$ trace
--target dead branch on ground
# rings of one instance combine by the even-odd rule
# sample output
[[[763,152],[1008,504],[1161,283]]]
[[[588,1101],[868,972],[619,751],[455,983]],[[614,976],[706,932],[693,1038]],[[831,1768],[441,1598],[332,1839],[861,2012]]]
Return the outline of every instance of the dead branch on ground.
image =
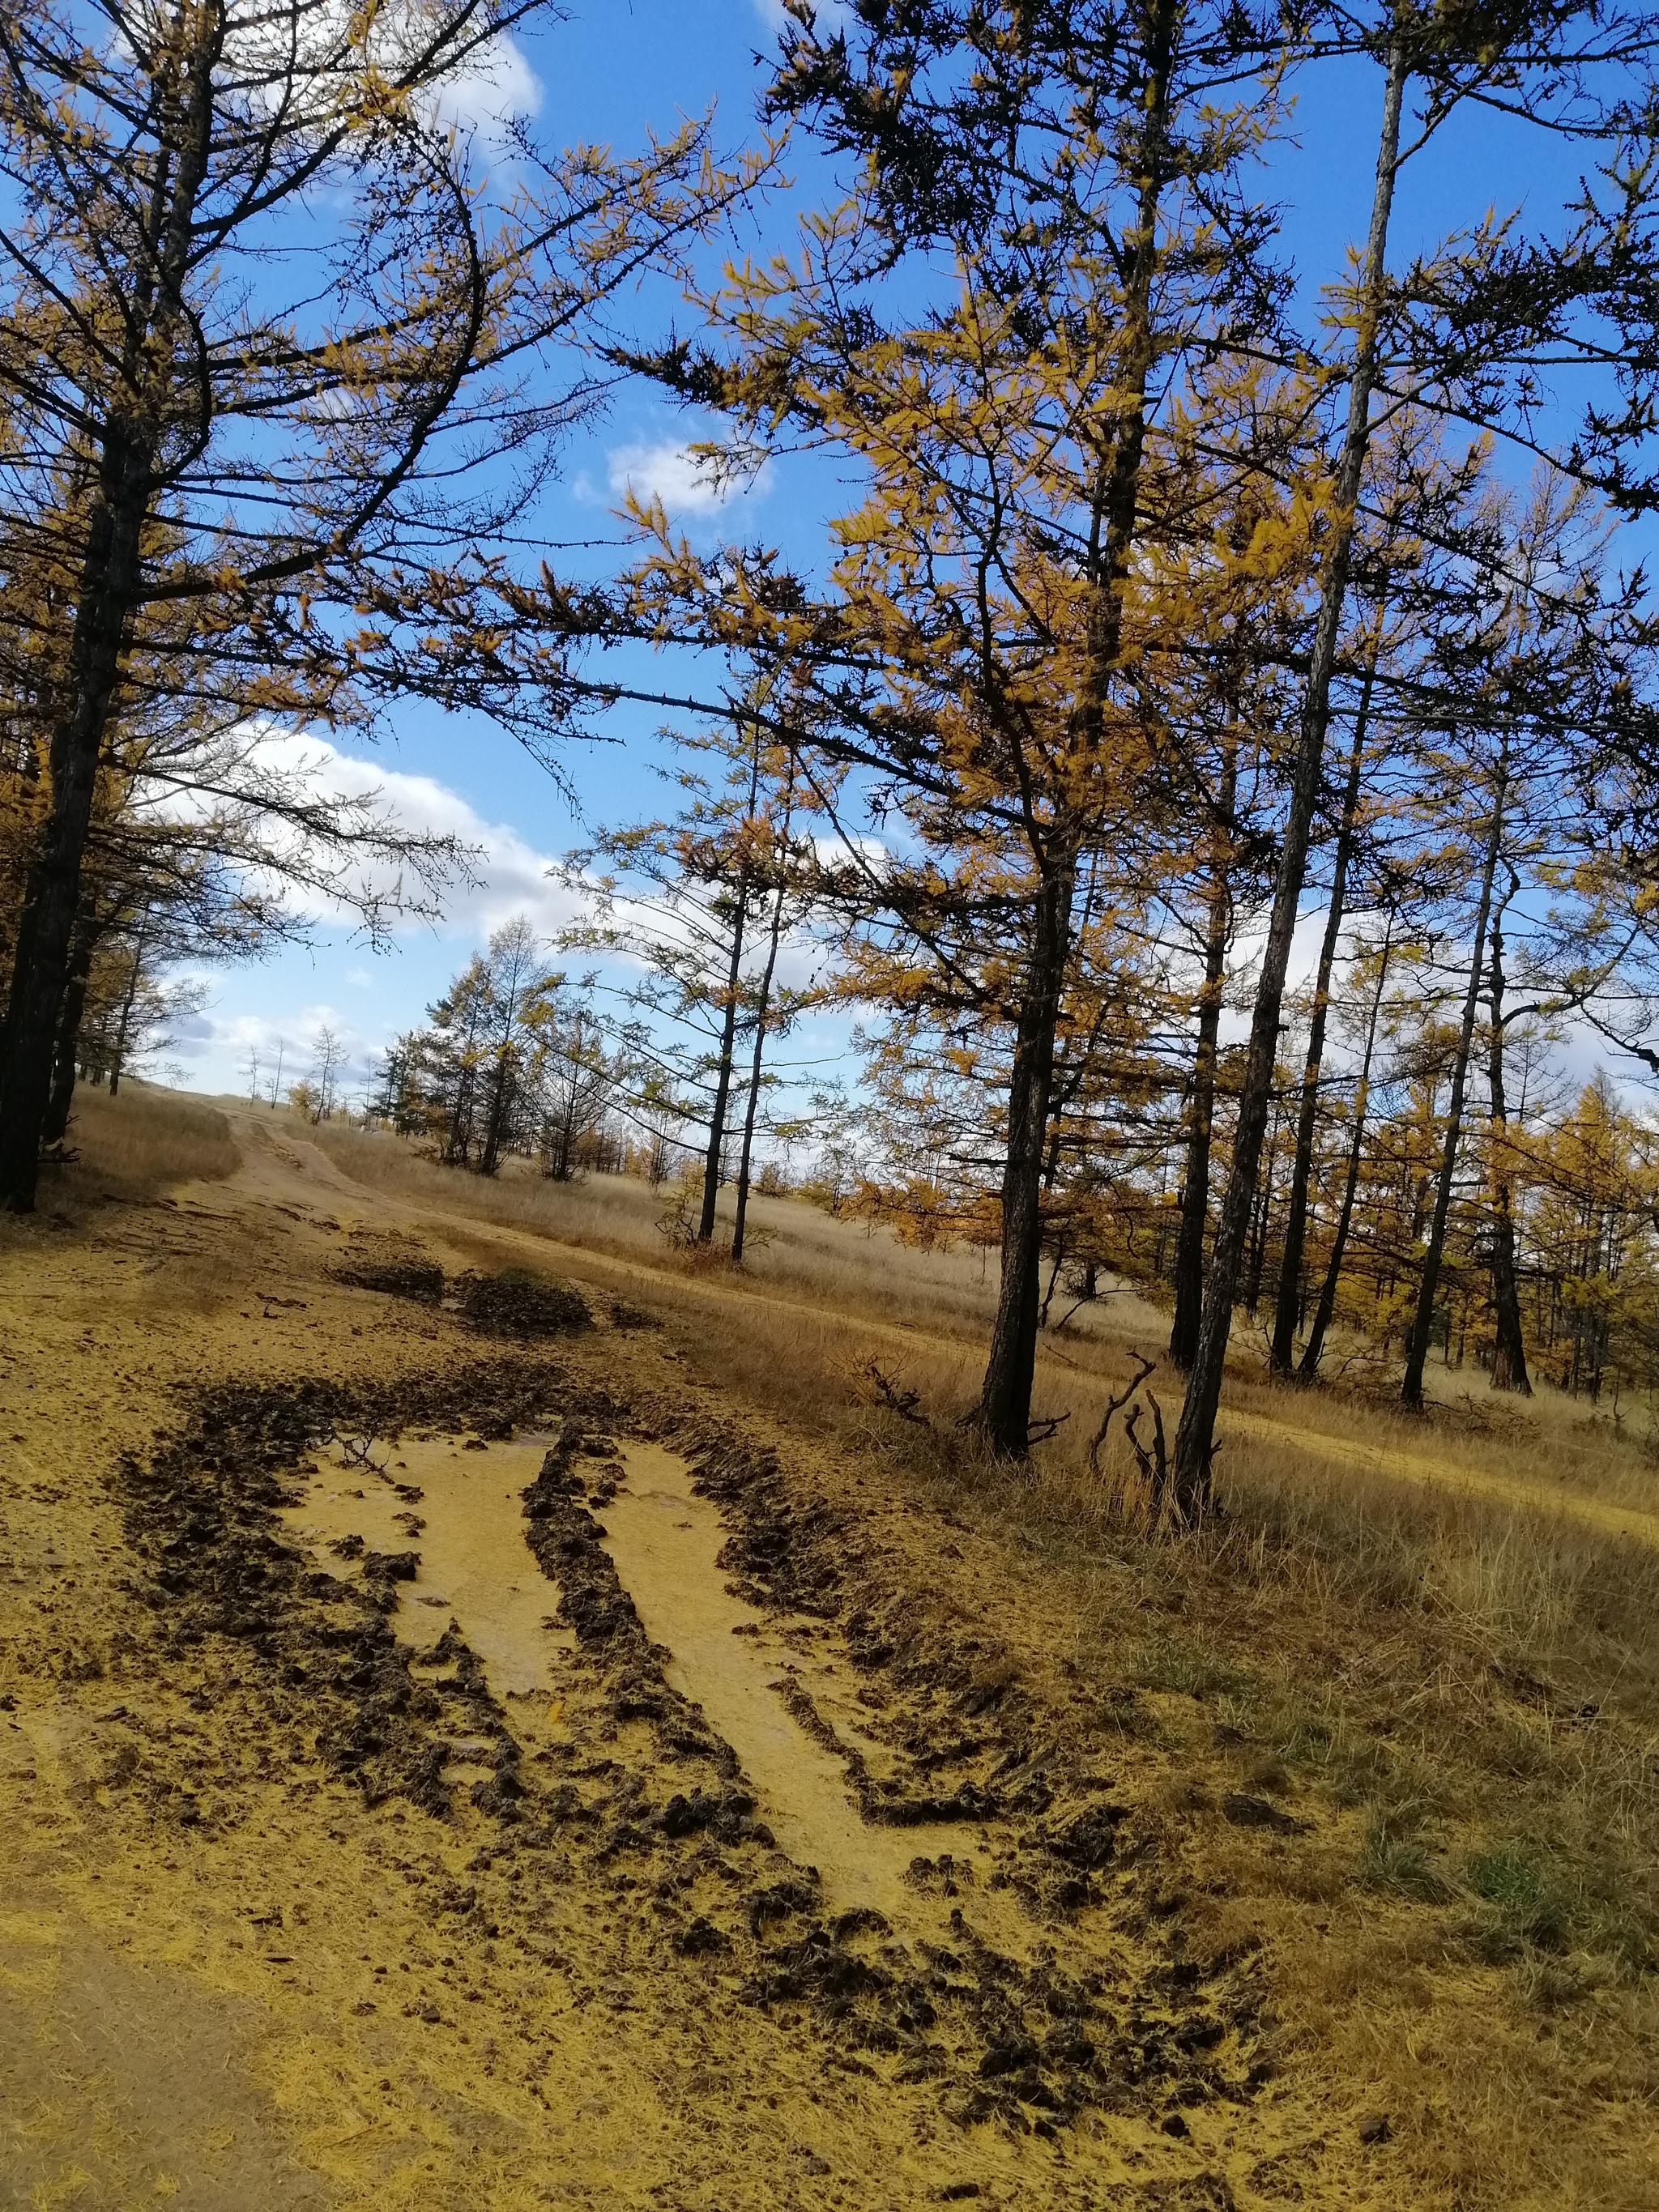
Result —
[[[857,1370],[859,1378],[869,1386],[874,1402],[911,1424],[932,1433],[933,1424],[922,1409],[920,1390],[902,1388],[887,1376],[873,1357]]]
[[[1033,1417],[1028,1425],[1027,1447],[1049,1440],[1062,1425],[1072,1417],[1069,1410],[1054,1416]]]

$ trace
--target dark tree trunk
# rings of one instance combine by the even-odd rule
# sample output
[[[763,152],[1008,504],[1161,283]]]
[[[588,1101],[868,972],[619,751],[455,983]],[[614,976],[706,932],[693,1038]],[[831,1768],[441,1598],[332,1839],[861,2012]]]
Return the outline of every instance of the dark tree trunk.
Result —
[[[1175,1272],[1175,1307],[1169,1351],[1171,1362],[1184,1371],[1195,1356],[1203,1297],[1217,1055],[1226,958],[1234,915],[1231,887],[1219,837],[1213,854],[1188,1136]],[[1218,795],[1218,814],[1230,830],[1237,799],[1237,744],[1230,731]]]
[[[1493,922],[1489,978],[1491,1036],[1489,1063],[1491,1118],[1490,1143],[1492,1273],[1495,1339],[1491,1388],[1532,1395],[1526,1357],[1516,1275],[1512,1198],[1513,1178],[1508,1148],[1504,1053],[1503,940],[1501,927]]]
[[[85,918],[76,936],[66,976],[51,1091],[40,1136],[45,1146],[61,1145],[67,1133],[76,1073],[76,1048],[84,1007],[92,957],[102,930],[100,923],[91,916]]]
[[[1304,1349],[1298,1373],[1300,1382],[1310,1384],[1316,1378],[1324,1342],[1331,1321],[1351,1228],[1363,1148],[1370,1071],[1388,975],[1389,941],[1385,938],[1370,1012],[1354,1103],[1354,1121],[1348,1152],[1344,1188],[1327,1269]]]
[[[726,1121],[733,1072],[742,966],[750,886],[749,865],[745,860],[738,864],[731,949],[714,1094],[705,1162],[702,1204],[696,1242],[706,1245],[712,1243],[726,1137]],[[756,720],[752,726],[753,746],[748,817],[752,822],[758,804],[762,771],[763,725]]]
[[[1406,1406],[1420,1411],[1423,1401],[1423,1382],[1461,1133],[1468,1071],[1486,956],[1486,942],[1494,876],[1501,842],[1505,781],[1501,768],[1496,787],[1479,895],[1471,967],[1452,1077],[1446,1129],[1412,1330],[1408,1340],[1401,1395]]]
[[[1040,879],[1032,925],[1032,947],[1010,1076],[1007,1152],[1002,1185],[1002,1261],[999,1301],[975,1420],[995,1451],[1020,1458],[1027,1454],[1039,1309],[1042,1177],[1054,1080],[1055,1040],[1070,946],[1077,860],[1077,836],[1054,825],[1031,836]],[[1121,336],[1120,406],[1097,478],[1090,530],[1087,679],[1073,719],[1076,741],[1085,750],[1098,744],[1107,697],[1121,654],[1124,588],[1131,570],[1144,459],[1147,392],[1155,360],[1153,301],[1159,253],[1158,225],[1161,193],[1173,172],[1169,140],[1170,95],[1183,12],[1181,0],[1147,0],[1139,27],[1145,89],[1136,167],[1141,179],[1125,276]]]
[[[158,164],[140,261],[132,283],[119,393],[98,439],[98,482],[89,511],[60,711],[55,716],[50,744],[51,810],[27,882],[16,943],[0,1063],[0,1206],[18,1212],[33,1210],[42,1129],[50,1099],[57,1041],[99,765],[118,691],[130,625],[142,595],[142,541],[155,495],[161,409],[169,404],[155,384],[169,374],[197,199],[206,169],[216,66],[224,29],[222,11],[198,34],[180,75],[175,156]]]
[[[143,439],[113,425],[106,434],[100,491],[91,517],[70,658],[69,707],[53,731],[51,750],[52,805],[38,857],[30,871],[16,945],[4,1031],[4,1064],[0,1074],[0,1203],[18,1212],[33,1210],[39,1156],[50,1100],[55,1056],[100,757],[118,686],[127,625],[139,592],[139,547],[149,500],[152,449]]]
[[[1249,1245],[1244,1290],[1244,1304],[1253,1322],[1259,1308],[1272,1214],[1281,1122],[1281,1103],[1275,1101],[1272,1126],[1266,1144],[1264,1169],[1259,1176],[1259,1195]]]
[[[728,976],[704,1173],[701,1212],[696,1242],[704,1245],[712,1243],[726,1133],[726,1121],[732,1077],[748,893],[747,870],[741,869],[738,881]]]
[[[509,1044],[496,1055],[491,1084],[484,1138],[479,1164],[479,1173],[491,1177],[497,1171],[516,1075],[516,1054]]]
[[[1301,1091],[1292,1171],[1270,1352],[1270,1366],[1274,1374],[1288,1377],[1292,1368],[1298,1312],[1304,1301],[1303,1271],[1310,1186],[1317,1121],[1318,1092],[1327,1028],[1331,983],[1346,908],[1346,881],[1360,797],[1364,744],[1376,667],[1375,650],[1366,672],[1356,719],[1334,863],[1331,899],[1320,951]]]
[[[133,1010],[142,976],[143,954],[150,914],[147,904],[139,918],[135,935],[132,959],[111,1056],[109,1073],[109,1089],[112,1098],[117,1095],[130,1044]]]
[[[1041,1298],[1042,1193],[1057,1028],[1070,944],[1073,877],[1067,869],[1047,876],[1039,892],[1034,916],[1034,936],[1010,1078],[1006,1156],[1002,1184],[1002,1246],[999,1299],[976,1419],[993,1449],[1006,1456],[1023,1457],[1028,1449],[1036,1346]]]
[[[781,940],[785,894],[781,888],[776,894],[765,963],[758,993],[753,1052],[740,1152],[732,1253],[733,1263],[741,1262],[744,1248],[754,1134],[757,1123],[770,996]]]
[[[1314,637],[1291,793],[1254,1011],[1234,1142],[1233,1161],[1213,1248],[1197,1349],[1178,1427],[1175,1455],[1175,1503],[1188,1519],[1201,1514],[1209,1502],[1214,1428],[1235,1299],[1251,1217],[1275,1066],[1283,994],[1302,892],[1330,711],[1330,690],[1353,546],[1354,517],[1369,442],[1389,224],[1399,155],[1399,136],[1406,70],[1403,47],[1390,46],[1373,206],[1360,288],[1360,306],[1346,428],[1334,485],[1334,520],[1325,561],[1320,611]]]

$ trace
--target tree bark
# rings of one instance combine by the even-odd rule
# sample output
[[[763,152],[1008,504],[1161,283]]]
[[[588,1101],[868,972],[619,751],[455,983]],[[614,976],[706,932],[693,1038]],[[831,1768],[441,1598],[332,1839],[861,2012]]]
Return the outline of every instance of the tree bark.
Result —
[[[1448,1120],[1413,1326],[1408,1341],[1401,1395],[1406,1406],[1420,1412],[1423,1401],[1423,1382],[1461,1132],[1468,1072],[1486,956],[1486,943],[1494,876],[1501,843],[1505,780],[1501,768],[1496,785],[1478,902],[1473,954],[1448,1104]]]
[[[76,1073],[76,1047],[86,998],[91,961],[102,929],[94,916],[86,915],[76,934],[67,970],[48,1106],[42,1125],[41,1141],[46,1146],[61,1144],[67,1133]]]
[[[33,1209],[40,1148],[50,1100],[56,1045],[103,738],[116,692],[129,616],[138,595],[140,539],[149,506],[151,448],[112,425],[106,434],[99,496],[91,518],[70,651],[70,705],[53,729],[50,754],[52,800],[39,854],[30,871],[18,934],[4,1030],[4,1066],[0,1077],[0,1203],[17,1212]]]
[[[117,1095],[130,1042],[132,1012],[142,975],[142,963],[150,912],[148,903],[140,915],[136,932],[132,959],[112,1049],[109,1073],[109,1089],[112,1098]]]
[[[758,993],[753,1054],[741,1146],[732,1251],[733,1264],[742,1261],[745,1239],[753,1140],[757,1120],[770,995],[781,939],[785,896],[781,887],[776,893],[769,939],[768,952]]]
[[[493,1176],[497,1170],[516,1068],[516,1054],[510,1042],[495,1054],[483,1144],[479,1164],[479,1172],[485,1176]]]
[[[747,866],[739,869],[721,1038],[704,1173],[702,1206],[696,1242],[708,1245],[713,1238],[733,1066],[748,893]]]
[[[1375,380],[1389,225],[1396,173],[1406,66],[1402,44],[1390,45],[1371,221],[1364,265],[1347,423],[1334,489],[1334,519],[1308,678],[1293,783],[1255,1007],[1240,1101],[1231,1170],[1215,1239],[1197,1350],[1176,1435],[1173,1490],[1177,1510],[1191,1520],[1209,1503],[1214,1427],[1236,1292],[1250,1220],[1275,1065],[1283,994],[1306,868],[1314,804],[1317,794],[1330,710],[1330,688],[1352,552],[1355,514],[1370,433],[1370,406]]]
[[[1303,1267],[1311,1169],[1317,1121],[1318,1095],[1333,974],[1346,908],[1346,882],[1361,790],[1364,746],[1376,661],[1376,649],[1367,668],[1356,719],[1334,861],[1331,898],[1319,957],[1303,1078],[1285,1240],[1279,1277],[1270,1356],[1271,1371],[1285,1378],[1291,1373],[1298,1315],[1304,1302]]]
[[[1351,1227],[1361,1162],[1371,1066],[1385,990],[1390,948],[1389,939],[1385,937],[1369,1019],[1360,1073],[1354,1101],[1354,1121],[1349,1146],[1343,1194],[1327,1269],[1304,1345],[1298,1373],[1299,1381],[1307,1385],[1316,1379],[1325,1338],[1334,1315],[1335,1299]]]
[[[98,769],[118,694],[130,624],[142,596],[142,542],[157,489],[156,469],[167,398],[156,383],[169,377],[197,201],[206,173],[213,106],[213,75],[223,39],[223,11],[212,9],[198,23],[179,17],[179,36],[194,41],[179,54],[174,158],[158,161],[141,262],[133,275],[119,398],[108,413],[99,440],[97,488],[90,507],[61,708],[54,720],[49,756],[52,801],[39,854],[29,872],[6,1013],[0,1084],[0,1206],[18,1212],[33,1208],[42,1129],[50,1098],[54,1056]]]
[[[1052,871],[1041,887],[1034,918],[1035,935],[1011,1068],[1006,1155],[1001,1191],[1002,1236],[999,1298],[976,1419],[988,1441],[1000,1455],[1022,1457],[1028,1449],[1041,1291],[1042,1194],[1058,1019],[1070,946],[1073,879],[1069,867],[1057,877]]]
[[[1258,1174],[1258,1199],[1249,1249],[1243,1301],[1250,1321],[1254,1322],[1259,1308],[1268,1236],[1270,1231],[1282,1117],[1282,1099],[1276,1099],[1265,1147],[1265,1172]]]
[[[1533,1392],[1527,1364],[1516,1275],[1512,1196],[1513,1179],[1508,1151],[1504,1048],[1503,939],[1500,913],[1492,928],[1489,980],[1491,1037],[1489,1054],[1492,1274],[1495,1340],[1491,1388],[1530,1396]]]
[[[1224,984],[1225,959],[1232,927],[1234,902],[1218,838],[1212,857],[1211,884],[1188,1148],[1176,1262],[1175,1308],[1169,1350],[1171,1363],[1185,1371],[1195,1356],[1202,1305],[1218,1043]],[[1231,824],[1237,798],[1237,745],[1230,729],[1218,799],[1220,816]]]
[[[736,1034],[750,881],[749,860],[746,856],[738,862],[731,950],[714,1095],[705,1163],[702,1204],[696,1243],[712,1243],[734,1061]],[[758,804],[762,770],[763,726],[757,719],[752,722],[753,751],[746,822],[753,822]]]

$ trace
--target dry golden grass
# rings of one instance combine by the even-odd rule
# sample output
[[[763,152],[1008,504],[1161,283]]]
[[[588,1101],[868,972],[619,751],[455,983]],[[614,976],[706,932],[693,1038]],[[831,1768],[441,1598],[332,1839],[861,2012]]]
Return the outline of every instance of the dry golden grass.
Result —
[[[979,1338],[995,1306],[995,1256],[963,1245],[923,1249],[904,1245],[885,1228],[866,1221],[836,1218],[810,1203],[756,1194],[751,1198],[743,1281],[787,1289],[830,1309]],[[640,1178],[596,1175],[565,1185],[548,1181],[520,1160],[509,1160],[493,1181],[441,1166],[409,1143],[337,1121],[307,1130],[343,1170],[371,1187],[589,1249],[653,1261],[671,1273],[676,1264],[664,1225],[680,1194],[674,1183],[653,1191]],[[1139,1330],[1155,1335],[1168,1324],[1132,1291],[1120,1291],[1077,1317],[1066,1340],[1103,1344]],[[718,1207],[721,1229],[729,1233],[733,1194],[726,1190]]]
[[[1094,1472],[1085,1446],[1134,1349],[1159,1352],[1166,1321],[1131,1293],[1104,1301],[1042,1343],[1038,1410],[1069,1417],[1024,1469],[991,1463],[957,1422],[973,1400],[994,1291],[993,1267],[974,1250],[920,1251],[793,1201],[758,1200],[750,1265],[687,1264],[659,1230],[672,1195],[620,1177],[556,1188],[516,1167],[495,1182],[434,1168],[398,1142],[328,1124],[311,1135],[359,1186],[426,1209],[445,1253],[535,1265],[535,1250],[669,1319],[689,1388],[818,1443],[830,1497],[918,1607],[956,1607],[1146,1822],[1158,1887],[1194,1956],[1261,1953],[1266,2012],[1288,2076],[1319,2083],[1349,2143],[1358,2108],[1389,2116],[1389,2203],[1419,2212],[1637,2212],[1652,2201],[1659,2079],[1659,1477],[1638,1444],[1552,1392],[1522,1407],[1492,1401],[1478,1379],[1434,1370],[1442,1401],[1426,1421],[1360,1395],[1269,1388],[1249,1331],[1242,1333],[1223,1407],[1220,1512],[1201,1530],[1173,1539],[1134,1524],[1120,1509],[1133,1469],[1117,1429]],[[225,1175],[237,1157],[223,1117],[204,1103],[143,1089],[77,1100],[80,1162],[57,1178],[45,1203]],[[1297,2169],[1292,2144],[1247,2201],[1381,2204],[1375,2194],[1323,2195],[1334,2167]],[[1264,1792],[1303,1824],[1294,1834],[1240,1830],[1224,1817],[1227,1796]],[[893,1388],[918,1394],[912,1420],[883,1405],[872,1360]],[[1152,1379],[1172,1432],[1180,1393],[1163,1370]],[[941,1511],[957,1533],[941,1556]]]
[[[153,1197],[171,1185],[192,1180],[218,1181],[234,1173],[240,1158],[224,1115],[207,1101],[127,1079],[115,1097],[82,1084],[76,1091],[67,1143],[68,1164],[43,1170],[39,1196],[41,1207],[80,1210],[109,1196],[127,1199]]]

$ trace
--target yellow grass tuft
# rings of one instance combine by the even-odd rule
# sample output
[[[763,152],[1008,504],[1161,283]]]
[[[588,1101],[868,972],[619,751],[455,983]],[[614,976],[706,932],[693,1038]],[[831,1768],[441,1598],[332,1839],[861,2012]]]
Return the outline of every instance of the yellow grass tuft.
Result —
[[[38,1200],[42,1209],[64,1207],[76,1211],[104,1197],[153,1197],[174,1183],[222,1180],[234,1172],[240,1158],[224,1115],[204,1099],[128,1079],[112,1099],[106,1091],[82,1085],[76,1090],[63,1165],[49,1164],[43,1170]]]

